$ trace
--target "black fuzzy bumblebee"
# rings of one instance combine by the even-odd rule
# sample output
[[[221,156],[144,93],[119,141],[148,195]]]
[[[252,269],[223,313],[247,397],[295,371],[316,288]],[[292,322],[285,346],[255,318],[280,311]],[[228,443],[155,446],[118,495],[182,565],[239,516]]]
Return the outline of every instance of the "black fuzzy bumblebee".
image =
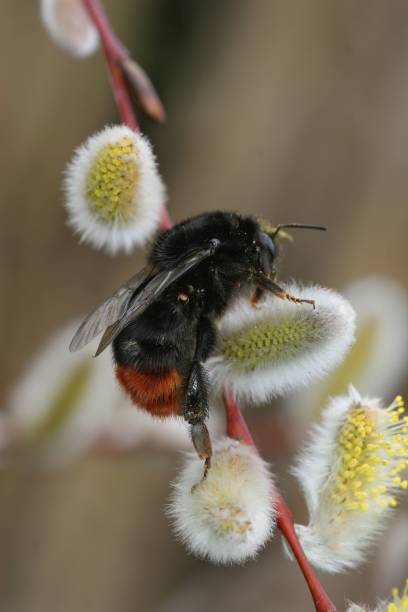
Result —
[[[152,246],[147,266],[116,291],[112,296],[86,318],[71,341],[70,350],[75,351],[83,347],[100,333],[104,332],[97,351],[97,356],[112,342],[117,378],[137,406],[145,409],[156,416],[180,415],[190,424],[191,438],[197,453],[205,462],[205,474],[210,464],[211,444],[205,421],[208,415],[208,394],[205,370],[203,365],[214,348],[216,340],[215,321],[222,315],[238,292],[253,288],[252,301],[256,302],[265,290],[283,299],[314,304],[311,300],[301,300],[288,294],[275,282],[277,254],[276,236],[285,227],[310,227],[316,229],[325,229],[319,226],[283,225],[263,231],[259,222],[252,217],[226,212],[212,212],[190,218],[159,235]]]

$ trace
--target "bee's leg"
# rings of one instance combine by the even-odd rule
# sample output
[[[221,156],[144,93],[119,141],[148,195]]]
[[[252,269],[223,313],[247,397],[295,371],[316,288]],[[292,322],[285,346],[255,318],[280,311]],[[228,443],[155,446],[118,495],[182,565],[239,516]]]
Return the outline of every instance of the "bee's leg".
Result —
[[[205,478],[210,467],[212,451],[210,437],[205,422],[208,416],[208,404],[207,383],[204,369],[200,362],[194,361],[192,365],[185,389],[184,398],[183,415],[185,419],[190,425],[190,433],[193,445],[198,455],[204,462],[204,471],[203,478]]]
[[[193,444],[196,451],[198,455],[204,462],[204,470],[203,479],[206,478],[209,469],[211,465],[212,448],[209,433],[207,428],[204,422],[198,422],[191,425],[190,428],[190,433]]]
[[[256,307],[259,301],[262,297],[264,295],[265,291],[262,287],[257,286],[253,292],[253,293],[251,297],[251,306]]]
[[[257,278],[258,285],[261,289],[268,290],[281,299],[285,299],[298,304],[303,303],[307,303],[312,305],[315,310],[315,301],[312,299],[306,299],[298,298],[292,295],[283,289],[276,283],[266,276],[262,275]]]
[[[208,356],[215,344],[215,330],[211,321],[207,318],[203,318],[198,321],[197,331],[196,348],[194,356],[187,379],[184,391],[184,396],[183,415],[185,419],[190,425],[190,433],[194,447],[200,458],[204,460],[205,464],[204,469],[204,479],[210,466],[212,451],[210,437],[206,426],[205,421],[208,416],[208,398],[206,374],[201,362],[206,360]]]

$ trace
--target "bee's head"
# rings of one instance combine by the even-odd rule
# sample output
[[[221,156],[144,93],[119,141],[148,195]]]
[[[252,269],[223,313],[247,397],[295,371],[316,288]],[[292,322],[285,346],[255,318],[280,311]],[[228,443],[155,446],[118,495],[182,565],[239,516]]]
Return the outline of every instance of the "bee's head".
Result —
[[[283,224],[273,227],[267,223],[261,222],[257,233],[257,237],[254,243],[254,254],[256,258],[256,268],[271,278],[275,278],[277,271],[277,262],[278,256],[279,238],[285,238],[292,240],[291,235],[283,231],[288,228],[300,228],[321,230],[325,231],[327,229],[322,226],[298,224]]]

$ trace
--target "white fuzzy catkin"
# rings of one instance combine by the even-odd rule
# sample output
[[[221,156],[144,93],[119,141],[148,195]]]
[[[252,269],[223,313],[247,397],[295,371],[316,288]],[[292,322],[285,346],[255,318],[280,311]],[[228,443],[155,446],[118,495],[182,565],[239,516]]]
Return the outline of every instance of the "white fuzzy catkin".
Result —
[[[396,388],[404,382],[406,375],[406,365],[408,361],[408,292],[405,288],[392,279],[377,277],[367,277],[356,281],[344,289],[344,293],[355,309],[357,314],[356,344],[349,353],[355,364],[354,352],[358,352],[361,357],[352,374],[352,379],[355,386],[363,393],[386,396],[393,393]],[[345,362],[345,366],[350,373],[349,365]]]
[[[14,441],[33,444],[39,464],[45,467],[58,467],[79,458],[102,440],[104,444],[118,451],[132,449],[142,446],[155,446],[161,448],[190,448],[190,440],[186,423],[179,418],[155,419],[145,411],[136,407],[122,390],[115,377],[111,354],[107,351],[92,359],[98,341],[93,342],[80,352],[72,353],[68,350],[69,342],[80,321],[75,320],[57,332],[32,359],[21,378],[12,390],[0,420],[0,452]],[[210,424],[214,431],[219,431],[220,425],[216,418]]]
[[[215,563],[224,564],[242,563],[256,555],[271,535],[274,524],[273,485],[266,465],[252,448],[226,437],[214,445],[212,464],[206,479],[202,480],[203,474],[203,463],[194,455],[189,456],[176,483],[169,508],[169,513],[173,520],[176,532],[191,552],[197,556],[207,558]]]
[[[112,371],[111,357],[108,352],[97,359],[91,359],[96,345],[90,345],[80,353],[70,353],[68,347],[70,339],[78,326],[78,321],[74,321],[55,334],[34,357],[21,378],[12,390],[7,407],[9,421],[18,436],[36,445],[40,462],[45,465],[54,466],[61,465],[77,457],[91,446],[104,429],[122,400],[122,396]]]
[[[124,450],[133,449],[139,446],[145,446],[163,448],[188,449],[191,445],[187,424],[180,418],[170,417],[165,419],[161,418],[155,418],[146,411],[133,405],[126,396],[117,410],[113,412],[104,432],[104,438],[108,444],[118,450]]]
[[[99,41],[99,35],[82,4],[82,0],[40,0],[40,13],[43,24],[53,41],[61,48],[75,57],[82,58],[90,55],[97,49]]]
[[[127,394],[123,393],[123,401],[117,410],[113,411],[110,419],[103,434],[107,444],[120,451],[143,447],[178,450],[191,448],[191,439],[186,421],[179,417],[170,417],[166,418],[154,417],[148,412],[142,408],[137,408],[130,400]],[[219,435],[223,428],[224,423],[218,412],[212,411],[207,424],[211,437]],[[0,422],[0,451],[1,449],[1,420]]]
[[[216,351],[206,364],[212,382],[217,388],[228,387],[237,398],[261,402],[271,398],[308,385],[315,380],[324,376],[342,359],[353,341],[355,318],[354,312],[348,301],[334,291],[316,286],[301,287],[293,283],[283,287],[286,291],[302,299],[314,299],[316,306],[314,310],[310,304],[296,304],[267,293],[255,308],[246,297],[239,298],[218,324],[219,339]]]
[[[408,426],[407,417],[402,416],[404,409],[402,398],[398,397],[388,408],[382,408],[379,400],[363,398],[351,387],[348,396],[334,398],[322,415],[321,423],[313,429],[308,445],[300,454],[294,472],[304,492],[309,512],[309,525],[296,525],[298,535],[309,561],[318,568],[331,573],[339,572],[355,567],[363,561],[371,545],[386,526],[387,519],[397,503],[397,494],[408,488],[408,481],[400,477],[408,464]]]
[[[381,602],[374,610],[367,607],[358,605],[350,602],[349,606],[345,612],[408,612],[408,579],[406,579],[404,588],[400,591],[396,587],[392,589],[392,599],[387,602]]]
[[[151,239],[159,227],[161,215],[165,201],[165,188],[158,172],[154,155],[149,140],[125,125],[111,126],[92,136],[78,148],[67,168],[65,180],[66,206],[68,212],[70,225],[83,241],[98,249],[102,248],[112,254],[122,251],[129,252],[136,246],[143,246]]]
[[[408,579],[406,579],[404,588],[400,591],[396,587],[392,589],[392,598],[393,598],[392,602],[388,603],[385,612],[408,612]]]
[[[328,396],[338,395],[346,393],[350,380],[364,394],[388,396],[403,383],[406,375],[406,365],[408,361],[408,291],[394,280],[380,277],[365,277],[355,281],[344,289],[343,294],[351,303],[356,313],[355,341],[345,358],[333,370],[327,377],[307,390],[295,395],[288,403],[288,408],[300,416],[308,418],[312,415],[318,416],[324,407]]]

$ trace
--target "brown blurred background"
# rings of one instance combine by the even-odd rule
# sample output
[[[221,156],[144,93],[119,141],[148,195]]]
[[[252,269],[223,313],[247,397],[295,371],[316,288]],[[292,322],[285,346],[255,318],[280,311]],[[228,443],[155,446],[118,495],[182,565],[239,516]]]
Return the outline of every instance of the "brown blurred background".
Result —
[[[116,30],[153,79],[167,108],[168,122],[160,128],[143,119],[142,128],[152,138],[170,196],[169,209],[174,220],[216,207],[260,214],[275,223],[293,221],[328,225],[327,235],[298,232],[295,244],[287,249],[280,276],[313,281],[339,289],[355,278],[377,272],[407,284],[408,174],[408,4],[403,0],[326,1],[242,0],[110,0],[105,3]],[[179,461],[177,455],[143,452],[117,458],[96,456],[61,472],[40,475],[26,468],[5,470],[0,477],[0,612],[169,612],[198,611],[305,611],[313,609],[297,568],[283,558],[278,537],[256,561],[243,568],[220,569],[189,558],[170,532],[162,510]],[[62,204],[61,175],[74,147],[116,116],[100,53],[83,61],[73,59],[54,46],[39,22],[37,3],[3,0],[0,5],[1,136],[2,202],[0,213],[0,287],[1,331],[0,406],[6,402],[7,393],[43,340],[67,321],[94,306],[142,264],[143,253],[112,258],[79,244],[68,228]],[[345,598],[374,602],[377,592],[370,567],[353,576],[322,578],[341,609]],[[283,458],[274,458],[282,487],[296,506],[299,497],[284,480]]]

